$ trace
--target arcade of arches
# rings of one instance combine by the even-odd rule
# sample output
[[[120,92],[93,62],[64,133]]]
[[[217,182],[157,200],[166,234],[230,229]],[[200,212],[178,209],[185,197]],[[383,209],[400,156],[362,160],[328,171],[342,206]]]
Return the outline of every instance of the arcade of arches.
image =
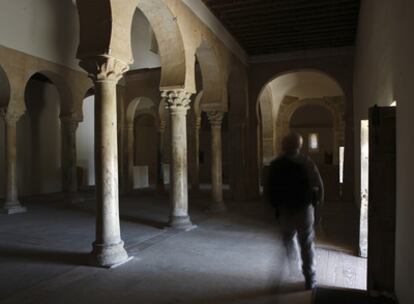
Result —
[[[64,297],[66,302],[95,303],[105,301],[166,303],[259,303],[263,300],[284,303],[311,303],[311,293],[291,288],[302,281],[301,276],[289,273],[280,234],[271,207],[264,201],[262,190],[269,163],[281,153],[281,139],[291,131],[299,132],[304,140],[303,152],[315,160],[325,184],[326,201],[321,211],[323,220],[317,231],[317,273],[320,284],[358,289],[371,289],[370,258],[361,257],[361,204],[361,166],[361,121],[368,119],[368,109],[376,104],[386,108],[397,99],[397,179],[403,182],[396,188],[395,253],[387,263],[392,264],[392,286],[387,285],[382,289],[396,294],[402,304],[411,303],[414,299],[409,287],[413,280],[414,237],[408,231],[414,211],[411,202],[410,172],[414,147],[410,131],[413,92],[408,80],[414,66],[400,62],[414,45],[402,36],[412,24],[413,5],[395,5],[392,14],[385,16],[387,2],[368,0],[361,7],[356,45],[271,54],[249,54],[207,7],[220,7],[219,1],[157,0],[62,1],[24,0],[1,3],[0,18],[8,23],[0,27],[0,199],[2,203],[0,218],[0,260],[5,266],[0,269],[0,301],[7,303],[58,303]],[[378,20],[391,24],[393,28],[377,36],[370,35],[379,31]],[[405,11],[404,27],[393,21]],[[384,46],[386,39],[395,39],[395,45]]]

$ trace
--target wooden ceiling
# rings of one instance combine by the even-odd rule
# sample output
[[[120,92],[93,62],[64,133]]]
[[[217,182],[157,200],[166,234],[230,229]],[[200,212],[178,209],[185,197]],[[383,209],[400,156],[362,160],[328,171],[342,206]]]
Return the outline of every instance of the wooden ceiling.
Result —
[[[256,55],[335,47],[353,46],[355,42],[358,19],[360,0],[202,0],[218,18],[241,45],[250,55]]]

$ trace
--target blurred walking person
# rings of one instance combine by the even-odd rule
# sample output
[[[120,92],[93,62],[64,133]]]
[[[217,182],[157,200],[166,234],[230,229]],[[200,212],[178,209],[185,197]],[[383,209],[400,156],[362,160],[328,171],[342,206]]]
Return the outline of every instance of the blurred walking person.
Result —
[[[302,272],[305,278],[305,283],[306,289],[313,289],[317,287],[314,242],[315,233],[314,228],[321,218],[318,217],[315,222],[315,208],[320,208],[323,203],[324,193],[323,183],[318,169],[312,160],[307,156],[300,153],[302,147],[303,141],[302,137],[296,133],[291,133],[283,139],[282,148],[283,152],[282,155],[271,162],[268,174],[266,189],[267,197],[271,204],[275,207],[276,215],[281,228],[284,243],[290,263],[294,263],[298,261],[298,256],[295,237],[300,245],[300,251],[302,259]]]

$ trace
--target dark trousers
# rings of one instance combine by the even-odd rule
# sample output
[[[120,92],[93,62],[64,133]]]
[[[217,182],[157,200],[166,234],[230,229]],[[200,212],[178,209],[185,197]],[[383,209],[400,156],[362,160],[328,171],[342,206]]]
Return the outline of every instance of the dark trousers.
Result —
[[[300,251],[302,259],[302,271],[307,282],[316,281],[315,276],[315,267],[314,230],[314,209],[312,205],[308,205],[310,206],[295,210],[283,208],[279,208],[279,218],[284,244],[286,248],[288,257],[290,262],[293,262],[298,260],[297,248],[295,238],[296,237],[300,246]]]

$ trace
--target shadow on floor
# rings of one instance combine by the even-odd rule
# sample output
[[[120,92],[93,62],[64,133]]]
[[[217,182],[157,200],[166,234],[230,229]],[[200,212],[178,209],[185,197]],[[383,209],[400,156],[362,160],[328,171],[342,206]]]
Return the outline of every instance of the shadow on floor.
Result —
[[[39,249],[29,248],[14,248],[0,247],[0,258],[6,258],[9,262],[14,261],[23,262],[21,261],[32,262],[44,263],[51,264],[59,264],[79,266],[79,265],[88,266],[89,253],[70,252],[62,251],[56,251]]]
[[[167,227],[167,223],[166,222],[162,222],[155,220],[147,218],[143,218],[135,216],[123,215],[121,213],[120,218],[121,220],[143,225],[152,227],[158,229],[163,229]]]
[[[244,303],[246,304],[251,303],[283,303],[283,304],[287,303],[296,304],[308,303],[308,301],[280,301],[280,300],[285,298],[290,300],[290,297],[305,299],[310,298],[310,292],[303,290],[303,287],[300,291],[296,291],[291,293],[281,293],[278,288],[264,288],[260,290],[247,291],[243,293],[233,294],[226,295],[213,297],[204,297],[201,299],[195,299],[191,301],[184,303],[193,304],[211,303],[220,304],[224,304],[235,303],[239,304]]]
[[[365,291],[349,289],[331,288],[318,288],[315,293],[314,298],[312,303],[317,304],[328,304],[332,303],[339,304],[391,304],[397,303],[392,299],[381,295],[373,296]]]

